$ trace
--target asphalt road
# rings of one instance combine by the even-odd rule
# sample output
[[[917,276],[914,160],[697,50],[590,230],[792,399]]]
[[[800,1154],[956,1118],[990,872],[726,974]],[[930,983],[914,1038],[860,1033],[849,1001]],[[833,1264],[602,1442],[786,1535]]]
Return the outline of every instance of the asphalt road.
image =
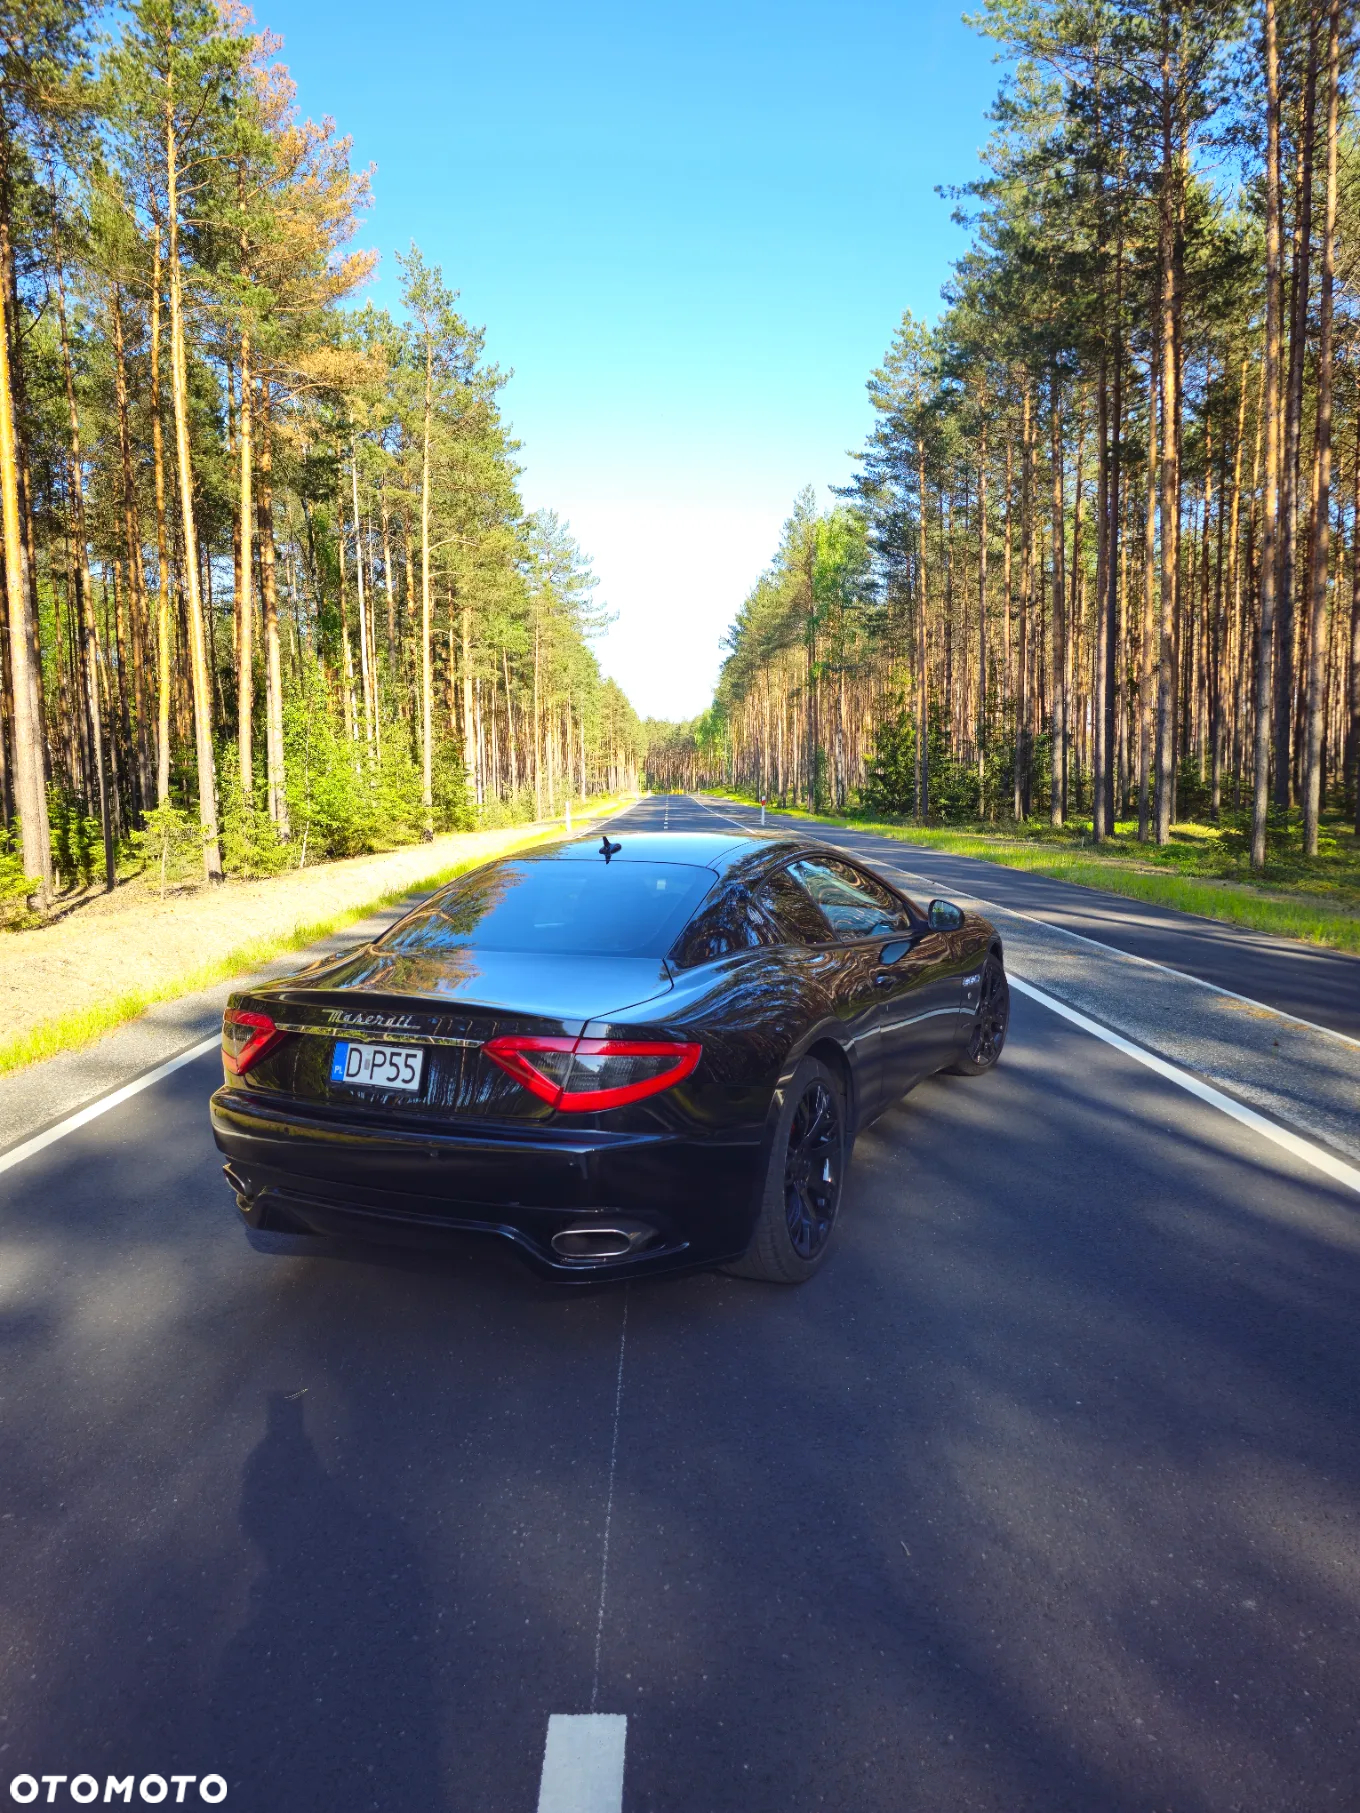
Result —
[[[1293,1813],[1360,1804],[1355,1685],[1360,1657],[1360,1240],[1356,1196],[1077,1027],[1018,996],[1006,1058],[990,1077],[926,1082],[860,1139],[836,1251],[810,1286],[790,1291],[710,1275],[575,1294],[537,1282],[500,1252],[471,1243],[458,1259],[261,1255],[244,1244],[206,1127],[215,1059],[194,1062],[0,1176],[0,1333],[5,1347],[0,1523],[0,1773],[221,1773],[239,1810],[533,1813],[549,1715],[595,1711],[628,1716],[623,1809],[696,1813],[1018,1813]],[[671,826],[700,807],[648,802]]]
[[[856,831],[845,832],[768,812],[767,829],[787,827],[806,835],[830,837],[871,857],[876,853],[932,879],[943,896],[955,890],[977,895],[1130,954],[1164,964],[1312,1023],[1360,1040],[1360,958],[1350,954],[1268,935],[976,859],[954,855],[904,841]],[[715,800],[702,808],[738,825],[759,826],[759,808]]]

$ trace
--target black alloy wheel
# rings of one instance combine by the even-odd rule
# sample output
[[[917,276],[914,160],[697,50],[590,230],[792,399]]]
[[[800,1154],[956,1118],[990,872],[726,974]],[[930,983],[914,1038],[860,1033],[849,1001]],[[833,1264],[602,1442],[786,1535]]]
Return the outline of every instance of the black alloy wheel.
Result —
[[[994,1067],[1002,1053],[1007,1035],[1009,1019],[1009,987],[1002,962],[995,953],[989,953],[984,964],[979,987],[979,998],[964,1051],[948,1069],[951,1073],[974,1076],[982,1074]]]
[[[784,1172],[785,1217],[793,1250],[804,1261],[814,1260],[829,1238],[839,1201],[842,1135],[839,1105],[830,1087],[819,1077],[809,1082],[795,1108],[786,1150]]]
[[[785,1091],[772,1137],[769,1158],[750,1244],[744,1256],[723,1268],[736,1276],[794,1285],[810,1278],[824,1260],[834,1232],[852,1140],[849,1133],[846,1091],[840,1076],[817,1058],[805,1057],[797,1065]]]

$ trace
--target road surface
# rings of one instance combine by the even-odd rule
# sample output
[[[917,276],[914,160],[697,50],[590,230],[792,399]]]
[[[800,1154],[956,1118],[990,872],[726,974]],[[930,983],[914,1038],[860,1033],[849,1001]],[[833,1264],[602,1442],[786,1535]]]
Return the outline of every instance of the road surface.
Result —
[[[1157,962],[1360,1041],[1360,958],[1344,952],[1264,934],[1036,874],[856,830],[844,831],[767,811],[767,827],[832,839],[877,860],[906,865],[945,896],[957,892],[986,895],[992,902],[1146,960]],[[706,808],[732,824],[759,827],[760,808],[712,799]]]
[[[255,1253],[242,1239],[206,1125],[217,1060],[197,1058],[0,1174],[4,1456],[0,1559],[3,1774],[221,1774],[233,1809],[500,1813],[620,1807],[604,1772],[541,1782],[552,1715],[624,1715],[626,1813],[1017,1813],[1348,1809],[1360,1801],[1355,1685],[1360,1664],[1360,1197],[1353,1188],[1028,995],[1017,994],[1008,1052],[992,1076],[924,1083],[860,1139],[835,1252],[812,1284],[794,1291],[709,1275],[570,1294],[472,1241],[457,1259]],[[701,802],[649,800],[617,825],[712,823]]]

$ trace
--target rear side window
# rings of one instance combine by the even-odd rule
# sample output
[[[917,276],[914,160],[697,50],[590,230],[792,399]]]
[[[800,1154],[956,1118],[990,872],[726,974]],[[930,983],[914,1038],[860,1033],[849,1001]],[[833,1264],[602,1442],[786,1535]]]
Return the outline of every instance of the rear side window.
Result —
[[[799,881],[786,869],[780,869],[764,879],[754,891],[758,904],[770,916],[783,939],[789,943],[814,945],[833,942],[834,934],[824,914]]]
[[[384,952],[430,956],[458,948],[567,954],[663,957],[716,880],[710,869],[678,864],[560,860],[502,862],[458,880],[394,927],[376,943]]]
[[[717,900],[703,907],[693,922],[682,935],[674,956],[679,967],[687,968],[744,950],[775,943],[773,930],[759,910],[751,893],[745,886],[737,884],[724,891]]]
[[[837,938],[845,939],[876,936],[910,930],[912,923],[907,908],[887,887],[850,864],[833,859],[816,858],[795,860],[789,867],[827,918]]]

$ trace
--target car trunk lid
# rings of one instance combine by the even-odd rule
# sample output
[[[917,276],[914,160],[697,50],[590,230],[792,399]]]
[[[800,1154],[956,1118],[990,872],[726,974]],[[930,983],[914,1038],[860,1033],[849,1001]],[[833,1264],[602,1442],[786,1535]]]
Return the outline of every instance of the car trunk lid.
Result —
[[[553,1111],[482,1055],[487,1040],[508,1034],[577,1036],[587,1024],[670,991],[671,975],[658,959],[525,954],[482,950],[442,952],[437,958],[405,955],[370,947],[243,998],[240,1005],[265,1011],[290,1035],[243,1078],[246,1087],[341,1113],[379,1112],[417,1122],[452,1117],[529,1122],[550,1118]],[[332,1063],[338,1041],[416,1047],[424,1052],[420,1087],[412,1091],[348,1084],[332,1079]]]

